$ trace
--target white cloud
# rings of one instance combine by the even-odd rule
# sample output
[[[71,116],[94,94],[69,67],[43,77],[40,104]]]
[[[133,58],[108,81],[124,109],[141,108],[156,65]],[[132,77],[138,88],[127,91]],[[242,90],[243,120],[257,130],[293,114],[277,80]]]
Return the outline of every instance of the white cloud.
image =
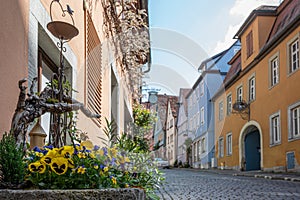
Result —
[[[224,39],[221,40],[216,43],[216,46],[211,55],[213,55],[222,51],[228,48],[232,45],[234,41],[233,38],[236,33],[243,23],[244,21],[249,15],[252,11],[253,10],[262,5],[273,5],[278,6],[280,2],[280,0],[236,0],[233,7],[228,11],[230,16],[236,20],[237,18],[240,20],[239,24],[234,24],[233,22],[229,23],[227,31],[224,35]]]
[[[217,42],[216,46],[211,55],[211,56],[216,54],[228,48],[232,45],[234,41],[233,38],[236,33],[238,30],[241,24],[234,26],[233,25],[229,25],[227,32],[225,36],[224,40],[220,41]]]
[[[246,0],[236,0],[234,5],[229,12],[229,14],[235,16],[233,15],[242,16],[243,18],[243,20],[250,14],[252,10],[257,8],[258,7],[262,5],[276,5],[276,7],[279,3],[279,0],[250,0],[252,1]]]

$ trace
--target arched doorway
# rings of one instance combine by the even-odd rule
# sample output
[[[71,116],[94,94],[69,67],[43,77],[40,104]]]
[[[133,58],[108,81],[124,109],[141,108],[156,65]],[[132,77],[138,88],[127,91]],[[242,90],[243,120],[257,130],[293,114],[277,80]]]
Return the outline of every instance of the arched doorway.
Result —
[[[239,139],[240,145],[239,144],[240,154],[240,164],[241,170],[247,170],[245,171],[256,170],[261,170],[262,166],[262,149],[261,147],[262,143],[261,130],[259,124],[255,122],[248,122],[243,128],[240,134],[240,141]]]

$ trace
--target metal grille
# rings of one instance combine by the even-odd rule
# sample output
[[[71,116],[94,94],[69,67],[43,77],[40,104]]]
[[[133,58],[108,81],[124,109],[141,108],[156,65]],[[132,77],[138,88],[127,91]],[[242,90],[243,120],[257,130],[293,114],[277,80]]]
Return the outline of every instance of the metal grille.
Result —
[[[87,11],[86,18],[86,73],[86,80],[87,88],[86,86],[87,92],[86,90],[87,97],[86,95],[87,108],[93,112],[101,115],[101,95],[102,83],[101,79],[102,75],[101,64],[101,44],[97,32],[95,28],[90,14]],[[99,127],[101,124],[101,118],[95,119],[94,120]]]

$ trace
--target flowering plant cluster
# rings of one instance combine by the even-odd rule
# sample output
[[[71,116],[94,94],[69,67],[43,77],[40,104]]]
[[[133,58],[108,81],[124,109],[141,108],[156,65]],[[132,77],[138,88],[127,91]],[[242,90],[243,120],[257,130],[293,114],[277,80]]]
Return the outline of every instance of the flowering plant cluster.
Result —
[[[136,174],[132,170],[132,164],[124,152],[118,151],[116,147],[110,148],[95,146],[90,142],[86,141],[79,145],[71,146],[64,146],[60,148],[55,148],[51,146],[46,146],[41,149],[37,147],[30,151],[26,157],[27,171],[26,179],[32,183],[36,187],[43,189],[74,189],[97,188],[120,188],[142,186],[135,181]]]

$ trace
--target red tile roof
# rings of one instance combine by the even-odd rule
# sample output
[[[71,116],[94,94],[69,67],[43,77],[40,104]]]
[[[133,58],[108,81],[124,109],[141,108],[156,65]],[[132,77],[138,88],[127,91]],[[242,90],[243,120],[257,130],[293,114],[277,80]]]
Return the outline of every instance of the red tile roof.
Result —
[[[275,36],[281,32],[299,16],[300,12],[300,0],[286,0],[278,7],[277,11],[277,15],[276,20],[272,28],[272,30],[269,36],[268,42],[274,38]]]

